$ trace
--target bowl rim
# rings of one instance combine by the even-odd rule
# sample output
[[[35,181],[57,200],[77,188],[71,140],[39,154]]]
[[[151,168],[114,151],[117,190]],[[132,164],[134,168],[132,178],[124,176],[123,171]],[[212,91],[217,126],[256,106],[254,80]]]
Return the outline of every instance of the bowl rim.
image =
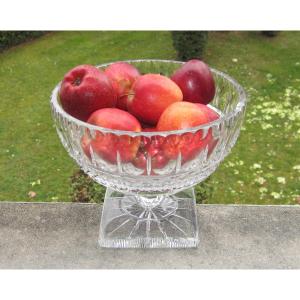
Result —
[[[92,130],[96,130],[100,131],[104,133],[111,133],[117,135],[126,135],[134,137],[142,136],[146,137],[159,136],[180,135],[186,133],[194,133],[202,129],[204,131],[214,126],[219,126],[222,122],[232,118],[232,117],[240,112],[246,105],[247,100],[247,96],[245,91],[243,87],[234,79],[230,76],[223,72],[216,69],[210,67],[211,72],[220,76],[221,76],[231,83],[236,90],[238,94],[239,100],[235,108],[230,111],[226,113],[222,113],[218,119],[208,123],[202,124],[198,126],[178,130],[164,131],[153,131],[147,132],[143,131],[139,132],[111,129],[90,124],[86,122],[80,120],[74,117],[69,114],[64,110],[59,102],[58,97],[59,90],[61,85],[62,80],[58,83],[51,93],[50,102],[54,108],[56,113],[58,113],[68,120],[77,125]],[[98,65],[95,66],[98,68],[103,68],[117,62],[133,63],[144,62],[152,62],[173,63],[180,65],[182,65],[186,62],[173,60],[153,59],[135,59],[133,60],[127,60],[110,62]],[[216,109],[208,104],[211,108]]]

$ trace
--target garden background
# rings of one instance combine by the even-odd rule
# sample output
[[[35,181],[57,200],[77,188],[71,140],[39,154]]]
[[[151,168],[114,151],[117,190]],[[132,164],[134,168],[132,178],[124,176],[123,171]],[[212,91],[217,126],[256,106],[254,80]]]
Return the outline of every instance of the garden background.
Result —
[[[104,188],[96,185],[78,172],[78,168],[63,148],[58,138],[51,118],[49,102],[51,91],[69,69],[80,64],[99,64],[111,61],[144,58],[176,59],[177,55],[170,32],[132,32],[100,32],[51,32],[21,44],[4,50],[5,39],[0,39],[0,120],[0,201],[99,201],[103,194]],[[300,36],[300,32],[282,32],[272,37],[253,32],[209,32],[206,46],[202,58],[206,63],[231,75],[245,87],[249,100],[245,121],[240,136],[232,152],[209,179],[197,187],[198,202],[210,203],[287,204],[300,204]]]

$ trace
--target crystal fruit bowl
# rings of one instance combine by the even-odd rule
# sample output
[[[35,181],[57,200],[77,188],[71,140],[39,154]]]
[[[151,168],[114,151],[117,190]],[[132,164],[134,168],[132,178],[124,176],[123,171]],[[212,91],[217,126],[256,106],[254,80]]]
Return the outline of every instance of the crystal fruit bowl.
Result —
[[[138,132],[121,131],[98,127],[76,119],[64,111],[60,103],[59,95],[60,83],[56,86],[52,93],[51,100],[52,114],[60,140],[71,157],[75,160],[82,170],[98,183],[107,187],[102,213],[99,238],[99,243],[101,247],[122,248],[179,248],[196,247],[199,243],[197,218],[195,202],[195,195],[193,186],[204,180],[214,172],[222,160],[228,155],[235,144],[239,135],[246,107],[246,96],[244,90],[234,79],[219,71],[211,69],[216,84],[216,94],[209,106],[219,114],[219,118],[212,122],[185,130],[153,132]],[[139,69],[141,73],[159,73],[170,77],[183,63],[178,61],[156,60],[134,60],[129,62]],[[107,138],[106,151],[111,154],[109,160],[91,146],[84,148],[84,139],[94,140],[99,138]],[[119,150],[115,151],[117,143],[122,151],[134,146],[139,148],[137,157],[134,161],[123,160]],[[173,154],[166,159],[163,155],[167,150]],[[110,64],[104,64],[97,67],[104,70]]]

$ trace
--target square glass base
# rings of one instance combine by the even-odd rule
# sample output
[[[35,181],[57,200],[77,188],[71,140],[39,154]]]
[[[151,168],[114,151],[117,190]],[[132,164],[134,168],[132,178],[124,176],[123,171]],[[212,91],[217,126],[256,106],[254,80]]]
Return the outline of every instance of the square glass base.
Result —
[[[136,194],[130,195],[119,193],[108,188],[106,192],[100,227],[99,243],[101,247],[120,248],[186,248],[197,247],[199,242],[196,208],[194,189],[192,188],[185,190],[173,195],[162,195],[150,197],[141,196]]]

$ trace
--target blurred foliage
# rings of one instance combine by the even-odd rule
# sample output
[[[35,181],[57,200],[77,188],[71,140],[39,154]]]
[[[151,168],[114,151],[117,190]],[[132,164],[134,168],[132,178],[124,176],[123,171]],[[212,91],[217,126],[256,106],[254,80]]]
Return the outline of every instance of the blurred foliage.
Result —
[[[41,36],[45,34],[47,32],[43,31],[0,31],[0,52],[10,47],[17,45],[21,43]]]
[[[279,33],[279,31],[262,31],[262,34],[265,36],[270,37],[274,37],[278,35]]]
[[[187,61],[194,58],[202,59],[207,42],[208,36],[208,31],[173,31],[172,33],[173,45],[177,52],[177,56],[179,60],[183,61]]]
[[[70,179],[71,183],[71,201],[74,202],[83,202],[85,203],[90,202],[99,203],[103,201],[105,194],[105,187],[104,187],[99,184],[95,182],[87,175],[81,170],[76,170],[73,174]]]
[[[214,185],[209,176],[206,180],[200,183],[195,186],[195,190],[196,202],[199,203],[208,203],[208,202],[212,197],[214,190]]]

